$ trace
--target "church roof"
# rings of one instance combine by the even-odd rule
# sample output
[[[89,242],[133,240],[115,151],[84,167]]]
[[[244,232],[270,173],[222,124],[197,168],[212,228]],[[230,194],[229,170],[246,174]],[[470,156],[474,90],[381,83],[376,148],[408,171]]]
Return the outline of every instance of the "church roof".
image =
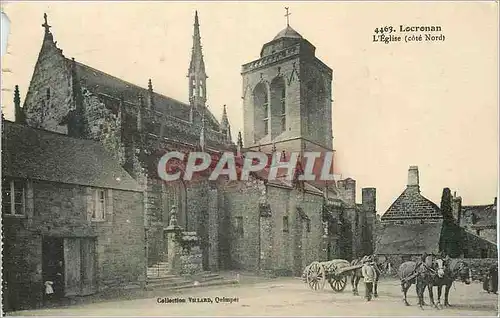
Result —
[[[431,201],[420,194],[419,188],[417,187],[408,186],[403,192],[382,216],[381,219],[383,221],[389,219],[409,219],[436,218],[441,219],[442,215],[439,207]]]
[[[281,31],[275,36],[273,40],[276,40],[282,38],[289,38],[302,39],[303,37],[296,31],[288,25],[286,28]]]
[[[377,238],[375,253],[378,254],[403,254],[420,255],[424,253],[424,252],[437,254],[439,251],[439,243],[441,238],[442,220],[435,223],[417,224],[409,224],[401,225],[389,224],[382,227]]]
[[[138,95],[141,94],[146,99],[149,93],[147,88],[143,88],[84,64],[75,61],[76,75],[82,82],[82,86],[92,92],[108,95],[117,98],[123,97],[125,101],[134,104],[138,104]],[[190,110],[190,105],[169,97],[153,92],[154,104],[154,109],[166,115],[175,117],[189,122]],[[214,129],[217,130],[219,126],[218,121],[212,113],[208,111],[207,123]],[[71,67],[72,60],[67,58],[67,62]]]
[[[25,178],[70,184],[134,191],[141,191],[138,184],[119,164],[107,151],[101,143],[96,141],[72,138],[65,135],[34,128],[4,120],[2,130],[2,174],[11,177]]]

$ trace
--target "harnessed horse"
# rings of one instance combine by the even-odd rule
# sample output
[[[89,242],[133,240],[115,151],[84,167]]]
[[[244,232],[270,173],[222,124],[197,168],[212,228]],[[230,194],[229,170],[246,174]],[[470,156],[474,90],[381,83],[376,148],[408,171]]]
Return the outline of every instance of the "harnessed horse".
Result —
[[[434,280],[437,277],[443,277],[445,272],[443,259],[433,260],[433,256],[427,256],[424,262],[418,264],[413,261],[408,261],[401,264],[398,270],[398,274],[401,281],[401,287],[403,294],[403,302],[408,306],[410,305],[407,300],[407,292],[411,285],[415,283],[417,293],[419,300],[419,305],[421,309],[423,309],[424,301],[423,295],[426,287],[428,288],[430,300],[434,307],[438,308],[434,301],[433,293],[432,289]]]
[[[450,259],[445,262],[445,275],[442,277],[437,277],[434,279],[433,286],[436,286],[438,291],[438,306],[440,306],[440,302],[442,291],[442,287],[445,286],[444,306],[450,306],[448,297],[450,289],[454,281],[458,279],[459,280],[467,285],[471,283],[472,279],[472,275],[471,270],[468,265],[464,261],[456,259]]]
[[[363,276],[361,268],[354,270],[351,277],[351,282],[353,295],[359,295],[358,290],[358,286],[359,282]],[[381,274],[380,265],[382,264],[378,264],[375,261],[373,266],[375,270],[376,276],[375,280],[373,284],[373,295],[374,297],[378,297],[378,293],[377,289],[379,278]],[[373,255],[371,256],[365,256],[361,258],[354,259],[351,263],[352,266],[357,265],[361,265],[367,260],[370,258],[374,260],[375,257]]]

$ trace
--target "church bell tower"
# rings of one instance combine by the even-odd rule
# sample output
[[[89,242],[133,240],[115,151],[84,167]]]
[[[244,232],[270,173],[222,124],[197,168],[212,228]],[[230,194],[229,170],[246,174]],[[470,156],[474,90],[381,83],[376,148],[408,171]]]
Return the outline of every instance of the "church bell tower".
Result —
[[[258,59],[243,65],[241,73],[243,78],[244,142],[247,148],[271,152],[274,148],[280,151],[328,151],[332,150],[332,70],[315,56],[315,47],[290,26],[288,7],[286,10],[287,27],[280,32],[269,42],[263,45]]]

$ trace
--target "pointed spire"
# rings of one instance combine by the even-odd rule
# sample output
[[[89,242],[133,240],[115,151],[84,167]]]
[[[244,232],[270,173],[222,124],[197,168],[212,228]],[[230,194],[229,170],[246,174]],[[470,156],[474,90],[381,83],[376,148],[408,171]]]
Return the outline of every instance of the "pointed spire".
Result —
[[[193,43],[189,68],[188,72],[189,84],[189,99],[192,107],[205,106],[206,100],[206,82],[207,76],[205,72],[205,67],[202,50],[199,22],[198,14],[196,10],[195,14],[195,18],[193,36]]]
[[[232,137],[231,136],[231,129],[228,118],[227,114],[226,105],[223,106],[223,111],[220,128],[221,128],[221,132],[225,135],[227,141],[231,141]]]
[[[242,138],[241,131],[238,132],[237,145],[237,156],[240,157],[241,157],[242,154],[243,144]]]
[[[20,97],[19,86],[17,85],[15,85],[14,96],[15,116],[15,122],[20,123],[24,123],[25,116],[23,109],[21,108],[20,101]]]
[[[148,96],[147,105],[149,109],[153,109],[154,103],[154,94],[153,90],[152,81],[150,78],[148,81]]]
[[[227,127],[229,124],[227,113],[226,105],[224,103],[223,108],[223,112],[222,117],[221,124],[223,127]]]

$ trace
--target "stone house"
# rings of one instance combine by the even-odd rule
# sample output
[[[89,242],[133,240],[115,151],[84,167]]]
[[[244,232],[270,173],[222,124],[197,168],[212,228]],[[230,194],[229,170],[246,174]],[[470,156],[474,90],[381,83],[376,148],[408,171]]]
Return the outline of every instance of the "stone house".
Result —
[[[471,233],[465,231],[460,226],[460,220],[461,198],[449,195],[449,200],[446,204],[450,207],[449,212],[444,206],[440,207],[422,195],[420,191],[418,166],[410,166],[408,173],[408,186],[380,218],[380,226],[377,236],[375,250],[377,254],[386,256],[395,264],[399,264],[404,261],[418,258],[422,253],[439,254],[442,250],[452,257],[466,257],[470,258],[481,257],[477,251],[484,250],[483,257],[496,257],[496,245]]]
[[[2,203],[3,237],[3,295],[5,310],[16,310],[40,305],[45,290],[44,283],[52,280],[58,297],[83,296],[108,289],[129,286],[143,287],[145,279],[143,194],[138,184],[109,154],[101,143],[90,140],[77,139],[58,133],[50,132],[3,120],[2,125]]]
[[[213,271],[236,268],[256,270],[269,270],[297,274],[312,260],[342,257],[347,259],[371,253],[374,247],[372,236],[375,213],[376,191],[372,188],[363,189],[362,204],[356,202],[356,181],[351,179],[332,181],[328,184],[314,181],[300,183],[283,180],[268,182],[265,174],[253,174],[248,182],[232,181],[222,178],[213,181],[203,178],[193,181],[164,182],[158,175],[158,160],[167,151],[189,152],[202,150],[213,155],[232,151],[237,157],[248,150],[258,150],[269,153],[276,151],[332,151],[331,98],[332,70],[314,55],[315,47],[289,26],[263,47],[260,58],[243,66],[244,142],[240,133],[234,145],[225,106],[220,123],[207,107],[208,79],[202,52],[199,18],[195,12],[194,33],[187,82],[188,102],[184,103],[155,92],[151,81],[143,88],[66,57],[58,47],[45,17],[43,42],[23,107],[18,99],[15,103],[16,113],[27,125],[85,140],[92,140],[104,146],[114,159],[144,190],[144,217],[146,257],[149,268],[169,261],[168,229],[173,206],[181,229],[198,238],[202,269]]]
[[[497,207],[497,198],[495,198],[493,204],[483,205],[462,206],[460,216],[460,226],[467,230],[467,231],[492,242],[497,243],[497,224],[498,220]]]

